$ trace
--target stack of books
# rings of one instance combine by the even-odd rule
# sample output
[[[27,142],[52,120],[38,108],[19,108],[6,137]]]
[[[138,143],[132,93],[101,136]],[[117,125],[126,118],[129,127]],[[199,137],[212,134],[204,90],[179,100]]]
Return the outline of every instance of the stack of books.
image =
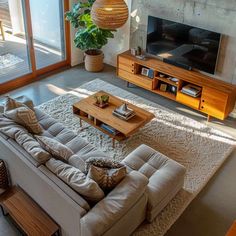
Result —
[[[131,109],[127,107],[127,104],[123,104],[123,105],[117,108],[113,111],[113,115],[119,118],[127,121],[128,120],[135,116],[135,114],[134,110]]]
[[[181,91],[183,93],[190,96],[195,97],[199,97],[201,94],[202,88],[195,85],[189,84],[185,86],[184,86]]]
[[[102,125],[101,123],[101,128],[102,128],[107,131],[113,135],[116,135],[120,132],[118,131],[112,127],[103,123]]]

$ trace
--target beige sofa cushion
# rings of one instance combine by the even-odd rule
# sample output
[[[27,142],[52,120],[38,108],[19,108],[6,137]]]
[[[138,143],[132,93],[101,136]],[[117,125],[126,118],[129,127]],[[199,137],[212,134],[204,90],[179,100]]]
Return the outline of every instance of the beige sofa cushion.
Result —
[[[46,164],[47,168],[55,174],[63,181],[66,183],[73,189],[81,195],[87,200],[93,202],[97,202],[104,198],[104,193],[97,183],[91,179],[86,177],[87,176],[78,169],[74,167],[64,163],[62,161],[51,158]]]
[[[38,134],[42,133],[42,129],[38,122],[35,112],[31,109],[25,105],[21,103],[16,101],[13,99],[9,97],[7,97],[7,98],[4,111],[4,116],[8,118],[25,127],[30,132],[34,134]]]
[[[33,137],[30,133],[22,131],[16,133],[15,138],[16,142],[26,150],[39,164],[43,164],[51,158],[51,155],[40,146],[40,145]]]
[[[81,172],[86,173],[86,162],[78,155],[75,154],[73,155],[69,158],[68,163],[69,164],[74,167],[80,169],[80,171],[83,171]]]
[[[70,157],[74,154],[71,149],[61,143],[55,139],[44,136],[37,136],[37,135],[35,136],[38,141],[42,147],[50,153],[56,158],[67,162]]]
[[[16,123],[12,120],[7,118],[8,117],[0,116],[0,131],[4,134],[10,138],[14,139],[15,141],[15,137],[16,133],[21,131],[28,132],[24,127]]]

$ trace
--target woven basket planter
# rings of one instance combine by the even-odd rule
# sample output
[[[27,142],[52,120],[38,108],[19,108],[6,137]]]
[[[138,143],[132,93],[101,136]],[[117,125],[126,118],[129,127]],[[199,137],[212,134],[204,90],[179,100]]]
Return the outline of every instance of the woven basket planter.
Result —
[[[0,162],[0,189],[7,189],[9,186],[8,174],[5,164],[1,159]]]
[[[104,56],[103,52],[100,50],[87,50],[84,54],[85,68],[87,71],[92,72],[98,72],[103,70],[104,66],[103,62]]]

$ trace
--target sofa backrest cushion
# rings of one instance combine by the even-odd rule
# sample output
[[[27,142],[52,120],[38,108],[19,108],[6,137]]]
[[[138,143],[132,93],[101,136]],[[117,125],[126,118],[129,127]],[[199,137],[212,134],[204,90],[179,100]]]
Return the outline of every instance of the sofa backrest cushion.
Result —
[[[52,138],[44,136],[39,136],[35,135],[35,137],[41,146],[43,148],[51,154],[56,158],[67,162],[70,157],[74,154],[71,149],[61,143],[54,138]]]
[[[48,152],[44,150],[31,134],[26,132],[21,131],[16,133],[15,138],[16,142],[26,150],[39,164],[43,164],[51,158],[51,156]]]
[[[33,135],[29,133],[27,129],[26,129],[22,126],[18,124],[17,124],[12,120],[2,116],[0,116],[0,132],[4,134],[4,135],[17,142],[29,155],[32,160],[33,158],[33,164],[37,166],[40,164],[44,164],[45,162],[51,158],[51,156],[48,152],[43,149],[33,136]]]
[[[99,201],[104,198],[105,194],[95,181],[86,177],[86,175],[78,169],[59,160],[53,159],[55,158],[51,158],[50,160],[46,162],[46,164],[47,168],[60,178],[63,181],[67,184],[73,189],[85,198],[86,200],[94,203]]]
[[[71,198],[86,211],[84,213],[83,215],[90,210],[90,207],[87,201],[80,195],[69,186],[63,181],[60,179],[44,165],[41,165],[37,168],[45,175],[54,183],[65,193]]]

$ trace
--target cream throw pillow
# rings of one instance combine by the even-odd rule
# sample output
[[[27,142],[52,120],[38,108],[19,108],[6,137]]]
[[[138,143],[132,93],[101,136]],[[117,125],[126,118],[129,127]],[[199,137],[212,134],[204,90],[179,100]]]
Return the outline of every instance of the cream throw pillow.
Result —
[[[20,103],[9,97],[8,97],[5,105],[4,112],[4,116],[10,119],[23,126],[30,132],[34,134],[38,134],[42,133],[42,129],[39,123],[38,122],[35,112],[28,107],[21,103]]]
[[[56,158],[61,160],[64,161],[68,162],[68,159],[74,154],[72,150],[55,139],[44,136],[38,136],[36,135],[35,137],[38,141],[42,147],[43,148],[50,153]]]
[[[97,202],[104,198],[104,193],[97,183],[91,179],[87,178],[85,174],[80,171],[80,170],[61,161],[53,158],[51,158],[46,164],[47,168],[52,172],[64,182],[81,195],[87,200],[93,202]]]

